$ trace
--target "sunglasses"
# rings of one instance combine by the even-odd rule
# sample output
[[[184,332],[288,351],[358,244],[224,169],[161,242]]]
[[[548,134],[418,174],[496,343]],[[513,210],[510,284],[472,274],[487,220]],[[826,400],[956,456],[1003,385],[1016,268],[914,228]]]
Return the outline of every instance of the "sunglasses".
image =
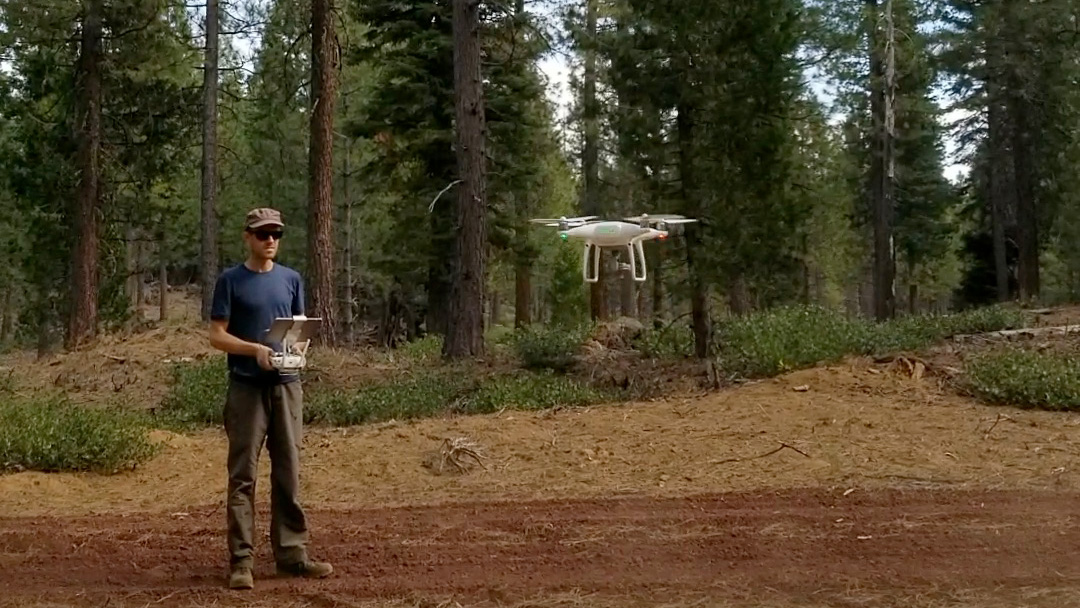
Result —
[[[255,231],[248,231],[256,237],[259,241],[265,241],[272,237],[277,241],[281,240],[283,236],[283,231],[253,230]]]

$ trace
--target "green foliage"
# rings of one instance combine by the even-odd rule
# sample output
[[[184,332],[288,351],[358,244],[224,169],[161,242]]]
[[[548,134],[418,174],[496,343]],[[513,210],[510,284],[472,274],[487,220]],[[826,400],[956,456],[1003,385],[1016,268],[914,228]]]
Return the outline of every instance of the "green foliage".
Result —
[[[206,425],[214,425],[219,426],[223,424],[223,411],[228,385],[228,374],[224,354],[193,362],[183,362],[172,364],[172,382],[169,391],[163,400],[158,414],[163,425],[179,428],[191,428]]]
[[[405,420],[449,414],[484,414],[506,409],[532,410],[560,406],[579,406],[602,402],[614,398],[609,393],[589,387],[569,378],[551,373],[516,373],[480,378],[461,370],[424,370],[404,379],[367,386],[355,391],[340,390],[313,396],[305,408],[305,420],[310,423],[334,426],[350,426],[389,420]]]
[[[469,387],[472,382],[468,375],[426,370],[399,380],[366,386],[354,391],[339,390],[308,396],[304,411],[305,422],[334,426],[351,426],[392,419],[401,420],[430,417],[446,411]]]
[[[0,399],[0,471],[34,470],[47,472],[80,471],[111,473],[141,464],[156,454],[156,448],[147,435],[149,429],[145,416],[118,409],[93,409],[76,405],[56,396],[30,399]]]
[[[559,372],[565,372],[573,366],[577,354],[592,328],[591,324],[582,324],[575,326],[543,326],[535,325],[518,330],[514,340],[515,351],[527,369],[547,369]]]
[[[615,395],[589,386],[573,379],[550,372],[540,373],[520,373],[495,376],[480,384],[477,390],[467,398],[459,409],[465,413],[476,414],[492,413],[504,409],[533,410],[550,408],[558,406],[572,407],[589,405],[613,399]]]
[[[834,310],[815,306],[780,307],[764,312],[729,319],[718,324],[716,331],[721,365],[727,371],[748,377],[770,376],[801,368],[838,360],[845,356],[864,352],[871,339],[869,323],[845,315]]]
[[[1054,410],[1080,410],[1080,358],[1070,355],[1017,348],[1009,348],[977,355],[965,362],[965,383],[973,395],[986,402],[995,405],[1010,405],[1025,408],[1040,408]]]
[[[551,278],[547,294],[547,298],[551,308],[551,324],[558,327],[571,327],[584,322],[588,316],[588,288],[582,279],[581,268],[581,249],[560,242],[555,247],[551,269]]]
[[[682,358],[693,356],[695,347],[695,339],[691,324],[684,322],[677,322],[657,328],[646,328],[636,340],[634,346],[639,351],[646,357],[663,359]]]
[[[1024,319],[1022,312],[1006,307],[993,307],[949,315],[930,315],[901,318],[883,324],[846,315],[841,312],[816,306],[789,306],[741,317],[732,318],[718,324],[717,333],[720,363],[725,370],[744,377],[764,377],[813,366],[835,362],[847,356],[880,354],[920,349],[954,335],[992,331],[1020,326]]]

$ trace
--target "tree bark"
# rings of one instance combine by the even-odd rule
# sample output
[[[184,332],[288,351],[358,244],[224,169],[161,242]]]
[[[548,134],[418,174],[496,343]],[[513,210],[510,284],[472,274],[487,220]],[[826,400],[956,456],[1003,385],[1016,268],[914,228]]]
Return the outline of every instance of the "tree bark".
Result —
[[[530,260],[520,258],[515,266],[515,329],[521,329],[531,324],[532,300],[532,270]]]
[[[458,190],[454,280],[451,287],[450,316],[447,338],[444,342],[444,355],[451,360],[484,355],[484,328],[483,307],[485,286],[487,233],[486,214],[485,124],[479,31],[479,0],[453,0],[454,59],[457,142],[457,156],[459,175],[463,182]]]
[[[1023,301],[1038,300],[1040,293],[1040,275],[1038,213],[1032,162],[1031,129],[1029,117],[1032,110],[1030,103],[1014,94],[1010,96],[1010,110],[1012,127],[1014,180],[1016,191],[1016,207],[1018,230],[1018,246],[1019,250],[1018,267],[1019,298]]]
[[[894,151],[895,47],[895,36],[892,17],[892,0],[885,0],[885,48],[880,47],[876,17],[879,13],[877,0],[867,0],[874,18],[871,24],[871,61],[872,87],[871,100],[876,142],[870,173],[873,211],[874,239],[874,317],[880,321],[891,319],[895,314],[895,260],[893,240],[895,157]]]
[[[218,241],[219,223],[217,215],[217,147],[218,91],[219,29],[220,13],[218,0],[207,0],[205,21],[206,41],[204,64],[202,135],[201,188],[201,262],[202,288],[201,315],[204,322],[209,320],[212,305],[213,291],[218,272]]]
[[[355,340],[354,303],[353,250],[354,244],[352,218],[353,202],[351,198],[351,158],[352,140],[349,139],[345,149],[342,191],[345,211],[344,216],[344,279],[342,308],[343,312],[343,333],[346,345],[353,345]],[[345,116],[349,115],[347,100],[344,104]]]
[[[620,276],[620,303],[621,315],[625,317],[638,318],[637,301],[636,295],[637,289],[637,285],[630,270],[623,270]]]
[[[332,226],[333,210],[333,123],[336,98],[337,44],[333,21],[333,0],[313,0],[311,18],[312,44],[312,84],[310,127],[308,232],[311,308],[308,315],[322,318],[322,325],[318,340],[320,344],[335,344],[337,340],[334,279],[334,243]]]
[[[139,314],[140,308],[139,269],[139,263],[141,255],[140,248],[140,243],[134,222],[128,222],[125,226],[124,232],[125,248],[125,267],[126,271],[125,290],[128,299],[129,307],[135,314]]]
[[[712,339],[712,330],[708,304],[708,295],[698,256],[700,245],[700,232],[697,224],[688,224],[686,231],[686,256],[691,285],[691,313],[693,330],[695,337],[695,354],[698,358],[705,359],[710,355]],[[679,169],[681,181],[682,195],[687,209],[692,216],[699,216],[702,209],[697,197],[696,174],[694,170],[694,119],[692,108],[687,103],[680,103],[677,108],[677,128],[679,143]]]
[[[988,85],[988,140],[990,152],[988,179],[997,298],[998,302],[1006,302],[1011,298],[1006,243],[1007,211],[1012,202],[1015,191],[1010,189],[1008,149],[1005,112],[998,98],[1000,87],[995,84],[996,75],[991,74]]]
[[[596,49],[598,0],[586,0],[586,28],[585,35],[587,39],[584,55],[583,86],[583,110],[584,132],[582,167],[584,185],[582,209],[585,215],[600,215],[599,184],[599,106],[597,98],[597,54]],[[607,279],[605,271],[605,264],[601,263],[597,282],[590,284],[590,315],[593,320],[605,320],[609,317],[607,302]]]
[[[98,291],[100,212],[101,149],[102,139],[101,127],[102,83],[101,65],[102,59],[102,33],[101,0],[87,0],[84,4],[84,16],[79,57],[77,63],[77,115],[78,159],[80,178],[75,204],[75,243],[72,253],[71,301],[65,346],[70,349],[77,348],[92,339],[96,332],[98,311],[97,304]]]
[[[159,269],[159,322],[164,323],[168,318],[168,259],[165,236],[162,233],[159,237],[158,257]]]

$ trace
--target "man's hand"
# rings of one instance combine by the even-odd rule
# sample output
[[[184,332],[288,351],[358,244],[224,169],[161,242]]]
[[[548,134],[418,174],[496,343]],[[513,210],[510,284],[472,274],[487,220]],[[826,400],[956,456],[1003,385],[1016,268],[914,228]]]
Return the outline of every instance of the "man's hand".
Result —
[[[264,345],[256,345],[257,349],[255,357],[257,362],[262,369],[269,371],[273,369],[270,358],[273,354],[272,349]]]

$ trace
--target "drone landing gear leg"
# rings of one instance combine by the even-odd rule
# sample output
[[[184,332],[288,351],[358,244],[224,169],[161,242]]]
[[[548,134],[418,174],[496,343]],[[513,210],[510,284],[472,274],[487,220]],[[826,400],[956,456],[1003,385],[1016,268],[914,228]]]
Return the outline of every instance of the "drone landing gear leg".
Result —
[[[584,246],[583,271],[583,276],[586,283],[597,283],[599,274],[600,248],[592,243],[587,242]]]
[[[636,240],[627,245],[627,254],[629,259],[629,263],[633,278],[637,282],[643,282],[647,280],[647,270],[645,257],[641,240]]]

